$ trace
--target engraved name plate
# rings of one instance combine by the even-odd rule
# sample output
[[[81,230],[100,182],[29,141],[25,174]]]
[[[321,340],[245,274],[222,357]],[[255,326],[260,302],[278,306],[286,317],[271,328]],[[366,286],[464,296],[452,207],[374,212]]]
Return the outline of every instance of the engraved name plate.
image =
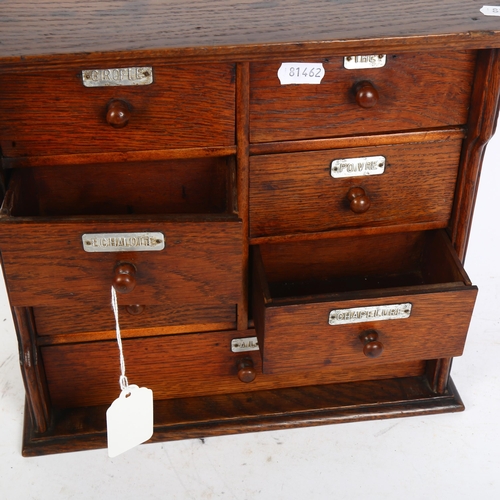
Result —
[[[249,337],[245,338],[232,339],[231,343],[231,351],[234,353],[246,352],[259,350],[258,340],[257,337]]]
[[[333,160],[331,164],[331,176],[334,178],[342,178],[363,176],[372,175],[379,175],[384,173],[386,164],[386,158],[383,156],[372,156],[374,157],[369,157],[346,159],[341,159]]]
[[[163,234],[159,232],[145,232],[143,233],[105,233],[83,234],[82,239],[83,249],[87,252],[104,252],[139,251],[162,251],[165,247],[165,239]]]
[[[82,73],[82,79],[85,87],[127,86],[150,85],[153,81],[153,67],[130,67],[128,68],[117,68],[105,69],[83,70]]]
[[[401,304],[396,304],[345,309],[332,310],[329,315],[329,324],[333,326],[338,325],[360,323],[374,321],[390,320],[405,319],[410,317],[412,308],[412,303],[403,303]]]
[[[380,68],[385,66],[387,58],[386,55],[360,55],[356,56],[350,56],[344,57],[344,69],[359,69]]]

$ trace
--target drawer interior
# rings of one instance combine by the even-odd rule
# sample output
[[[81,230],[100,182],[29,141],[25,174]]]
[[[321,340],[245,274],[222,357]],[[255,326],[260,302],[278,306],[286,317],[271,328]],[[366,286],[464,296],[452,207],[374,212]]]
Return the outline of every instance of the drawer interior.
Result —
[[[76,167],[60,166],[37,168],[20,168],[10,172],[9,187],[1,212],[16,217],[49,216],[131,215],[182,214],[213,214],[234,212],[235,189],[233,185],[235,162],[233,157],[217,157],[173,160],[152,162],[81,165]]]
[[[270,300],[278,300],[341,293],[401,287],[413,287],[421,285],[438,285],[448,283],[470,285],[471,283],[456,255],[448,238],[443,230],[339,238],[332,240],[305,241],[289,243],[259,245],[259,252],[262,260],[256,258],[256,267],[262,265]]]

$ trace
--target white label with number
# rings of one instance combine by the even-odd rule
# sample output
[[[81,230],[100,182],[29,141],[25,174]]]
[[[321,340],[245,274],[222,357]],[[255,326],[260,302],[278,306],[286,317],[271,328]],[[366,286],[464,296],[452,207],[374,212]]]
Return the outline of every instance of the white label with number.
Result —
[[[278,77],[282,85],[299,84],[320,84],[325,74],[325,70],[322,63],[292,63],[282,63],[278,71]]]
[[[500,16],[500,6],[483,6],[480,10],[480,12],[487,16]]]

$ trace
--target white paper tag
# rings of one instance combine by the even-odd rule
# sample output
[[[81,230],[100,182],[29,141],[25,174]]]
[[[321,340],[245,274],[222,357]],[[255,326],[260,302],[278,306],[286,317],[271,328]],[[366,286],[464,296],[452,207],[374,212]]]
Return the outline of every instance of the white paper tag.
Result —
[[[282,63],[278,71],[278,75],[281,85],[298,84],[320,84],[325,74],[325,70],[322,63],[295,63]]]
[[[483,6],[480,10],[480,12],[487,16],[500,16],[500,6]]]
[[[136,385],[131,385],[122,391],[119,397],[111,404],[106,413],[108,445],[108,453],[109,457],[115,457],[150,439],[153,434],[153,391],[144,387],[140,388]]]

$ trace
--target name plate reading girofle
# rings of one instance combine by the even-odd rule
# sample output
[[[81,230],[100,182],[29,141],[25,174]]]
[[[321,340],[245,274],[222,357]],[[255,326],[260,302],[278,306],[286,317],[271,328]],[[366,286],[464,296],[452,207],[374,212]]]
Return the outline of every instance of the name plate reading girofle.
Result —
[[[331,176],[334,178],[343,178],[364,176],[373,175],[380,175],[384,173],[386,164],[386,158],[383,156],[375,156],[371,157],[367,157],[347,159],[341,159],[333,160],[331,164]]]
[[[159,232],[145,232],[143,233],[105,233],[83,234],[82,237],[83,249],[87,252],[93,253],[96,252],[114,252],[137,251],[162,251],[165,247],[165,239],[163,234]]]
[[[83,70],[82,73],[82,79],[85,87],[129,86],[150,85],[153,81],[153,67],[130,67],[128,68],[117,68],[105,69]]]
[[[360,323],[372,321],[393,320],[410,318],[412,307],[412,303],[403,303],[401,304],[384,305],[378,306],[360,307],[356,308],[332,310],[329,315],[329,325],[333,326],[338,325]]]
[[[348,56],[344,58],[344,68],[350,70],[357,69],[361,69],[380,68],[385,66],[387,59],[386,55],[359,55],[357,56]]]

